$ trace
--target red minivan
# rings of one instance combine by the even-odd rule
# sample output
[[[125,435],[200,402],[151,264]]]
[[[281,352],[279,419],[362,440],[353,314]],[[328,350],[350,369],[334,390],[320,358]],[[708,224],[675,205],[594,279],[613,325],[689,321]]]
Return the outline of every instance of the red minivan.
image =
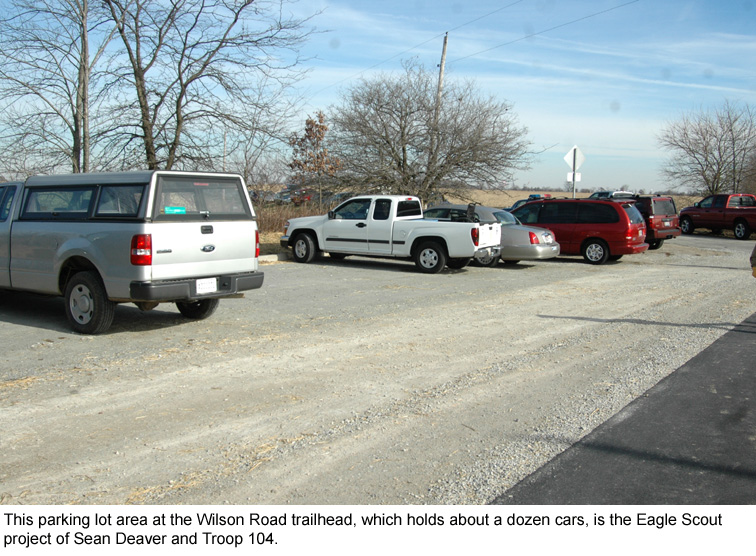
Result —
[[[619,260],[623,255],[642,253],[650,247],[645,241],[646,229],[644,218],[632,202],[624,202],[615,200],[569,199],[545,199],[531,202],[521,206],[511,212],[524,224],[547,228],[554,233],[556,241],[561,245],[561,255],[582,255],[587,262],[593,264],[602,264],[609,260]]]

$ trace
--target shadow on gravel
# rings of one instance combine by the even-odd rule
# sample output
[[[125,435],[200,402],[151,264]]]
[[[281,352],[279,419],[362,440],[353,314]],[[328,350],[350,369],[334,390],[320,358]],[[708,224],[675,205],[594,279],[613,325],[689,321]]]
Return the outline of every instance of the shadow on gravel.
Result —
[[[742,324],[721,322],[717,323],[680,323],[653,321],[642,319],[623,318],[613,319],[607,319],[592,317],[566,316],[558,315],[536,315],[540,318],[549,319],[561,319],[591,322],[606,324],[620,324],[624,323],[642,325],[682,327],[701,329],[720,329],[737,333],[756,334],[756,324],[746,322]]]
[[[0,297],[0,321],[25,326],[65,333],[75,334],[69,326],[65,315],[63,298],[24,292],[1,292]],[[161,310],[162,307],[175,309],[174,304],[162,304],[153,310],[145,312],[130,304],[118,304],[112,326],[103,335],[115,334],[121,332],[144,332],[176,326],[192,322],[176,311]]]

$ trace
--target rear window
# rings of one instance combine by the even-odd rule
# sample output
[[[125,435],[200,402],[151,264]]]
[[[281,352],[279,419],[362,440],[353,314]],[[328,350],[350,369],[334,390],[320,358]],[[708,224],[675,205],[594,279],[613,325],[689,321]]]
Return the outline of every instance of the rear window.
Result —
[[[239,179],[230,178],[181,176],[161,176],[158,180],[157,194],[154,211],[154,220],[239,220],[251,217],[249,206],[245,198],[247,194]]]
[[[676,207],[673,199],[658,199],[653,200],[653,205],[654,209],[653,214],[658,215],[671,215],[677,213]]]
[[[124,186],[102,186],[98,200],[95,215],[99,217],[136,217],[138,213],[144,190],[144,186],[140,185],[128,185]]]
[[[397,217],[420,216],[422,215],[422,210],[419,201],[413,200],[407,201],[399,201],[397,208]]]
[[[630,220],[631,224],[643,224],[644,222],[643,216],[641,214],[633,204],[624,204],[622,205]]]

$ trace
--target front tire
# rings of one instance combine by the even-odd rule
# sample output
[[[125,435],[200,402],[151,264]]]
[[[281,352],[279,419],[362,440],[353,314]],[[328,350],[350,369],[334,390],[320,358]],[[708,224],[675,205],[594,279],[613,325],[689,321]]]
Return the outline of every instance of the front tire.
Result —
[[[595,265],[600,265],[606,263],[609,258],[610,254],[609,248],[603,240],[597,239],[587,240],[582,249],[582,254],[586,262]]]
[[[212,299],[204,299],[195,301],[183,302],[176,302],[176,306],[181,314],[185,317],[194,320],[202,320],[208,318],[215,312],[219,305],[219,298],[214,298]]]
[[[415,253],[414,260],[417,267],[422,273],[434,274],[440,272],[446,265],[447,256],[443,248],[437,242],[425,242],[419,246]]]
[[[748,223],[742,220],[735,221],[735,224],[733,230],[735,237],[740,240],[746,240],[750,238],[752,232]]]
[[[316,252],[315,242],[312,236],[307,233],[300,233],[295,237],[292,245],[293,249],[293,257],[296,262],[303,263],[309,263],[314,259]]]
[[[111,326],[114,316],[116,303],[109,300],[105,289],[99,276],[94,272],[87,271],[77,273],[68,281],[65,291],[65,304],[66,316],[73,330],[82,334],[99,334],[104,332]]]
[[[688,235],[692,234],[694,230],[694,226],[691,219],[688,217],[683,217],[680,221],[680,227],[682,233]]]

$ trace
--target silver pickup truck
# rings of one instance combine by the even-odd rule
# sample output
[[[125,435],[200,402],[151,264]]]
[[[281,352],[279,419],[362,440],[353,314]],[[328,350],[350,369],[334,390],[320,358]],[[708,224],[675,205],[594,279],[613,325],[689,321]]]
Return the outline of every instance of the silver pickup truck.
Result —
[[[116,304],[131,302],[143,310],[152,309],[162,302],[174,302],[181,313],[191,319],[206,319],[216,310],[220,298],[238,296],[240,292],[262,287],[263,273],[258,270],[259,238],[255,214],[241,175],[164,171],[142,171],[137,172],[33,176],[24,182],[0,183],[0,289],[18,290],[64,296],[66,315],[71,326],[77,332],[89,334],[103,333],[111,326]]]

